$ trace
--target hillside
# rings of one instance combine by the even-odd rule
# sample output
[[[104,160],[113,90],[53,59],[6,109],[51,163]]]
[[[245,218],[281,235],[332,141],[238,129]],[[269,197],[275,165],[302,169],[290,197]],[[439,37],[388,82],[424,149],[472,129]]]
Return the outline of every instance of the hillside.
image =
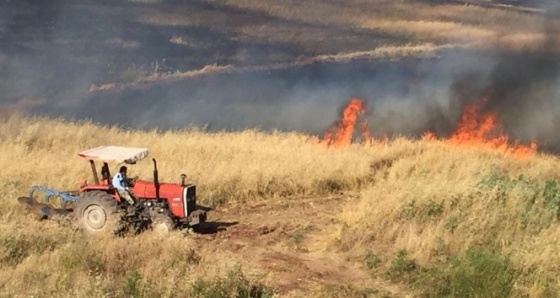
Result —
[[[199,0],[193,1],[157,0],[81,1],[54,0],[48,5],[27,1],[1,3],[0,87],[3,91],[0,103],[3,108],[18,109],[45,116],[77,120],[88,119],[105,124],[145,129],[185,127],[192,124],[218,130],[262,129],[319,133],[337,116],[336,111],[349,98],[360,96],[372,106],[369,125],[374,134],[412,135],[436,128],[446,133],[445,128],[455,121],[460,108],[449,98],[454,86],[460,89],[460,103],[477,99],[486,88],[505,83],[536,81],[529,86],[521,85],[510,94],[497,94],[509,98],[523,93],[535,103],[534,97],[549,97],[543,90],[526,90],[531,86],[538,87],[557,72],[557,46],[558,21],[553,7],[547,8],[548,15],[538,11],[529,13],[518,10],[520,1],[483,1],[487,4],[516,3],[507,7],[468,5],[460,1],[369,1],[355,0],[339,3],[320,1],[247,1]],[[515,138],[527,139],[539,133],[558,144],[553,128],[534,120],[531,112],[522,117],[515,111],[509,112],[524,129],[508,128]],[[532,5],[546,5],[541,1],[530,1]]]
[[[0,296],[15,297],[560,297],[560,259],[555,249],[560,246],[560,135],[560,104],[559,7],[554,1],[354,0],[347,1],[211,0],[157,0],[79,1],[56,0],[50,1],[5,1],[0,3],[0,182],[5,204],[0,210]],[[16,201],[27,194],[30,186],[41,185],[60,190],[76,190],[84,180],[92,181],[90,165],[77,152],[102,145],[147,147],[158,163],[160,181],[179,183],[182,172],[197,186],[198,203],[208,210],[208,222],[195,232],[177,231],[164,235],[151,231],[120,237],[90,237],[69,221],[40,221]],[[154,172],[150,160],[129,166],[129,174],[151,181]]]
[[[273,291],[283,297],[313,296],[352,297],[396,297],[421,293],[466,295],[463,290],[497,296],[507,293],[540,297],[556,294],[558,284],[554,281],[559,260],[554,250],[560,240],[557,236],[560,186],[556,170],[559,164],[557,157],[538,154],[529,158],[519,159],[492,149],[463,148],[435,141],[399,138],[362,145],[354,143],[345,148],[325,148],[315,138],[301,134],[271,133],[256,131],[209,133],[194,129],[162,132],[126,130],[87,123],[70,123],[57,120],[14,116],[3,119],[0,132],[2,159],[1,183],[6,204],[2,211],[1,243],[2,295],[28,296],[125,295],[133,293],[149,296],[211,295],[212,291],[241,291],[252,286]],[[90,178],[89,165],[75,155],[78,151],[101,143],[122,144],[137,146],[150,144],[151,155],[159,160],[162,181],[176,181],[182,171],[199,186],[201,204],[215,208],[209,212],[209,224],[201,234],[183,236],[180,232],[163,238],[148,231],[138,236],[98,241],[85,236],[68,224],[51,221],[38,222],[15,201],[32,185],[44,185],[58,189],[74,189],[83,178]],[[150,162],[133,166],[132,173],[149,178],[151,174]],[[471,289],[470,283],[476,283],[480,288]]]

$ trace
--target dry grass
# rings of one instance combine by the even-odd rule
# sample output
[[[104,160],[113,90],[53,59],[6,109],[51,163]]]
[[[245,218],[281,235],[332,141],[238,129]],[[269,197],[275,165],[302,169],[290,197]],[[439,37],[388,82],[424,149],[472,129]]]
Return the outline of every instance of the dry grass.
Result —
[[[33,221],[23,228],[13,223],[3,225],[0,234],[0,253],[1,267],[0,280],[2,284],[1,294],[13,297],[85,297],[162,297],[193,296],[200,293],[194,286],[202,281],[211,281],[217,278],[228,278],[233,274],[235,278],[263,278],[246,274],[251,271],[239,267],[238,262],[226,254],[197,249],[193,241],[178,234],[168,235],[163,239],[152,234],[144,234],[135,238],[115,239],[100,239],[86,238],[81,234],[64,227],[59,227],[54,223],[38,223]],[[235,291],[235,284],[226,290]],[[255,281],[253,286],[262,286]],[[252,281],[248,279],[250,288]]]
[[[550,156],[540,156],[527,160],[509,159],[496,152],[459,149],[437,143],[400,139],[365,147],[356,144],[345,150],[327,150],[317,145],[316,139],[301,134],[269,133],[255,131],[208,133],[195,129],[170,132],[129,131],[87,123],[70,123],[59,120],[3,115],[0,128],[0,169],[0,185],[4,191],[5,204],[0,213],[3,219],[0,228],[0,259],[2,294],[10,295],[65,296],[122,296],[134,292],[139,296],[208,294],[212,287],[227,285],[229,291],[236,291],[240,285],[229,282],[213,282],[217,278],[243,280],[242,286],[260,286],[257,279],[244,279],[259,271],[248,268],[236,269],[237,260],[226,252],[197,248],[193,241],[178,235],[172,235],[162,240],[149,232],[134,238],[93,240],[55,222],[41,223],[31,220],[14,198],[26,193],[28,186],[39,184],[58,189],[74,188],[91,173],[88,164],[75,155],[79,150],[105,144],[149,147],[153,156],[159,159],[161,181],[179,181],[179,173],[184,172],[199,186],[201,202],[208,204],[234,205],[249,201],[283,199],[348,191],[361,192],[358,201],[351,201],[340,214],[341,227],[320,239],[336,239],[337,247],[351,258],[360,258],[374,251],[380,258],[380,268],[391,269],[391,258],[402,248],[421,266],[436,264],[478,246],[490,247],[511,258],[515,268],[525,268],[526,280],[516,285],[516,291],[538,297],[552,286],[545,278],[557,274],[560,261],[555,249],[560,243],[556,214],[558,206],[545,204],[543,194],[544,182],[557,179],[558,158]],[[131,174],[151,178],[151,164],[142,162],[131,168]],[[363,289],[328,289],[326,293],[363,293]],[[532,273],[526,268],[537,268]]]
[[[347,205],[340,217],[345,226],[339,233],[340,247],[355,256],[365,256],[372,252],[383,261],[383,268],[389,270],[392,261],[400,250],[405,250],[409,258],[421,266],[431,267],[465,253],[472,248],[480,247],[491,248],[501,255],[508,256],[516,268],[526,275],[537,274],[528,279],[532,282],[517,284],[515,296],[525,294],[534,297],[543,297],[537,293],[560,286],[555,280],[548,284],[533,284],[543,276],[557,276],[560,259],[553,249],[560,245],[559,228],[557,214],[559,206],[555,203],[560,194],[547,187],[547,183],[558,181],[558,157],[544,156],[524,161],[507,159],[491,152],[476,152],[421,143],[414,145],[408,141],[399,141],[390,145],[396,148],[410,147],[402,152],[382,157],[388,165],[377,172],[377,183],[369,189],[362,192],[362,197],[356,205]]]
[[[6,152],[0,164],[6,179],[26,187],[32,184],[43,184],[60,189],[74,188],[85,178],[92,180],[88,162],[77,157],[77,152],[104,144],[150,147],[151,156],[157,158],[161,181],[179,182],[181,173],[187,174],[189,180],[199,185],[199,192],[202,203],[212,205],[218,203],[235,203],[279,196],[312,195],[321,193],[323,185],[331,183],[333,188],[354,189],[369,178],[369,156],[356,157],[356,147],[343,152],[329,152],[309,142],[310,137],[298,134],[274,133],[267,134],[251,130],[234,133],[217,132],[208,133],[195,129],[161,132],[146,132],[121,130],[116,127],[100,127],[87,122],[75,124],[51,120],[23,120],[16,116],[3,118],[0,133],[2,141],[0,151]],[[130,175],[151,178],[152,162],[145,162],[131,167]],[[353,173],[341,175],[349,167],[353,169]],[[112,172],[118,169],[118,165],[113,165]]]
[[[211,297],[215,291],[241,291],[243,287],[262,287],[252,276],[252,268],[236,269],[238,261],[226,252],[196,248],[194,242],[177,235],[162,240],[148,233],[135,238],[92,240],[64,225],[60,227],[57,222],[37,222],[16,203],[16,198],[27,193],[28,186],[43,185],[62,190],[75,189],[85,177],[91,182],[91,174],[88,163],[76,155],[81,150],[105,144],[150,147],[151,156],[159,159],[160,181],[179,182],[179,173],[187,173],[190,180],[198,184],[200,202],[207,205],[234,205],[250,201],[336,192],[358,188],[369,179],[369,156],[356,154],[362,150],[358,147],[344,151],[329,151],[319,147],[314,139],[304,135],[277,133],[266,134],[256,131],[206,133],[196,129],[171,132],[150,132],[122,130],[116,127],[101,127],[88,122],[76,123],[3,114],[0,129],[0,152],[4,153],[0,163],[0,182],[5,200],[4,208],[0,212],[3,220],[0,232],[0,282],[2,286],[1,294],[17,296],[125,296],[132,291],[140,296],[191,296],[197,293],[204,297]],[[130,167],[130,174],[151,179],[152,166],[149,161]],[[113,172],[120,166],[112,165]],[[353,172],[347,172],[348,167],[354,168]]]

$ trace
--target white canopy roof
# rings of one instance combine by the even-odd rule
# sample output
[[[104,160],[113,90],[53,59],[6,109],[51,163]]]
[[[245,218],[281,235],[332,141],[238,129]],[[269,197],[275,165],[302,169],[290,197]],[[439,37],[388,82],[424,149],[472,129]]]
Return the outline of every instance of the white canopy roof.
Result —
[[[127,147],[117,146],[102,146],[95,148],[82,151],[77,154],[81,157],[90,160],[96,160],[106,162],[115,162],[120,163],[124,162],[129,163],[134,163],[144,158],[148,155],[148,149],[146,148]]]

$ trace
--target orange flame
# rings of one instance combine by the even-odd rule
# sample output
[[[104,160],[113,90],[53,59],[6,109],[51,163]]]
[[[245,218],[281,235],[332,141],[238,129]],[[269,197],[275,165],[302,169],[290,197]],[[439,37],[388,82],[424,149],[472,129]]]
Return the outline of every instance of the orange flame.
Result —
[[[371,143],[372,140],[371,135],[369,131],[367,120],[367,119],[361,123],[362,133],[362,144],[367,145],[365,144]]]
[[[342,119],[327,130],[321,143],[322,145],[337,147],[345,147],[351,144],[353,132],[359,115],[365,111],[365,106],[362,100],[358,99],[352,99],[346,106],[342,114]],[[361,125],[363,131],[362,136],[368,138],[364,140],[369,140],[369,131],[367,128],[367,123]]]
[[[534,141],[530,146],[526,146],[516,143],[510,145],[509,137],[503,133],[502,126],[497,120],[497,115],[494,111],[481,114],[480,110],[487,101],[487,97],[485,97],[479,102],[465,106],[460,120],[454,133],[447,139],[443,142],[453,145],[468,147],[493,149],[518,158],[525,158],[530,157],[537,151],[537,146]],[[424,134],[424,139],[435,139],[435,134],[428,132]]]
[[[511,143],[508,136],[504,133],[501,125],[498,121],[497,113],[493,112],[480,113],[480,109],[486,104],[488,97],[484,97],[478,102],[465,106],[463,110],[461,118],[455,130],[449,138],[442,140],[444,143],[456,146],[497,150],[505,154],[518,158],[525,158],[532,157],[537,151],[537,143],[534,141],[528,146],[520,144],[516,142]],[[346,106],[341,116],[341,119],[327,130],[320,144],[329,147],[346,147],[350,145],[352,141],[353,132],[357,122],[359,115],[365,112],[365,106],[363,101],[359,99],[352,99]],[[360,123],[362,134],[362,144],[387,143],[388,140],[386,136],[384,141],[377,142],[371,136],[368,128],[367,119]],[[435,133],[431,131],[427,131],[423,134],[422,139],[428,141],[437,141],[438,139]]]
[[[427,130],[429,131],[427,131],[423,134],[422,139],[428,141],[433,141],[437,140],[437,138],[435,134],[436,133],[432,133],[434,132]]]

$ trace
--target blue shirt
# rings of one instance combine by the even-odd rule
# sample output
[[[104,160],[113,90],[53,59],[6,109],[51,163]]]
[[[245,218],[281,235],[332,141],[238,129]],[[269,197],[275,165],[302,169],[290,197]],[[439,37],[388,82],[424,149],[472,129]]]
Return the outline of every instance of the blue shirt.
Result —
[[[121,173],[120,172],[115,175],[114,176],[112,180],[112,185],[119,190],[126,190],[126,187],[124,183],[125,181],[125,179]]]

